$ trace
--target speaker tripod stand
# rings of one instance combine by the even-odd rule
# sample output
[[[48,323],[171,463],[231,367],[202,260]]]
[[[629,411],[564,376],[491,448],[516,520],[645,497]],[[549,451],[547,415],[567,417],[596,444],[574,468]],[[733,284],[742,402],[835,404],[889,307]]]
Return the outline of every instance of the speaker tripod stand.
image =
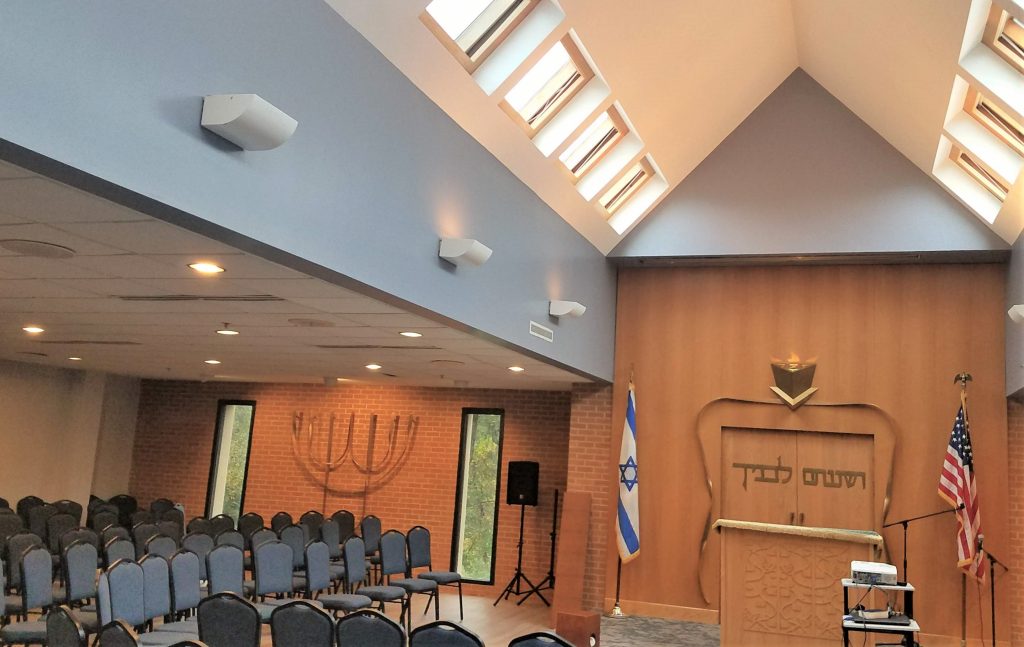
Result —
[[[523,548],[524,544],[525,504],[519,504],[521,508],[517,562],[514,575],[496,599],[492,606],[496,606],[500,601],[508,599],[511,595],[520,596],[527,596],[535,594],[548,606],[550,605],[537,586],[532,583],[522,570]]]

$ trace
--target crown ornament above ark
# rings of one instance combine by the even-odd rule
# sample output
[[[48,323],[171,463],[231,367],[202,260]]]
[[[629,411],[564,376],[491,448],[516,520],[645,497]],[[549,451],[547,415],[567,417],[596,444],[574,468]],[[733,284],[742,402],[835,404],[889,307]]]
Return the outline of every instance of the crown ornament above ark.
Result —
[[[802,405],[817,391],[817,387],[812,386],[816,365],[815,358],[808,360],[801,361],[797,355],[793,354],[785,360],[772,359],[771,366],[776,385],[769,388],[793,411]]]

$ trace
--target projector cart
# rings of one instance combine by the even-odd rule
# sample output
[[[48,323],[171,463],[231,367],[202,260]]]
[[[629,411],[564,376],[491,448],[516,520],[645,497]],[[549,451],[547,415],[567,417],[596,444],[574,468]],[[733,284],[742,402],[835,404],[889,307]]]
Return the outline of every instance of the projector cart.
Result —
[[[849,631],[899,635],[903,637],[903,644],[911,647],[915,644],[915,633],[920,631],[919,625],[913,618],[913,601],[914,587],[908,583],[893,585],[873,585],[857,583],[848,578],[842,578],[843,594],[844,618],[842,624],[843,641],[844,647],[849,647]],[[867,620],[845,619],[851,612],[849,601],[849,595],[850,589],[858,589],[865,592],[869,589],[904,593],[904,613],[910,620],[909,624],[904,625],[894,624],[881,624]]]

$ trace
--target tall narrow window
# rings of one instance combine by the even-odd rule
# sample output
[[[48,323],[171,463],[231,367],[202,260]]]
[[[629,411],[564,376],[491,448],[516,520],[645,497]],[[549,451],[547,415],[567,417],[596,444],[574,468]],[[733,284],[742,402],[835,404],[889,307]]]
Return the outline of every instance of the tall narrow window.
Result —
[[[423,17],[425,22],[453,54],[457,56],[466,68],[472,71],[486,58],[521,21],[535,4],[536,0],[433,0],[427,7]]]
[[[239,401],[223,400],[218,403],[218,414],[207,494],[206,515],[210,517],[220,514],[227,514],[237,521],[243,508],[244,498],[256,403],[252,401]]]
[[[452,552],[452,570],[459,572],[464,580],[489,584],[494,583],[495,543],[497,528],[498,496],[500,485],[501,457],[504,411],[495,409],[463,409],[462,430]]]

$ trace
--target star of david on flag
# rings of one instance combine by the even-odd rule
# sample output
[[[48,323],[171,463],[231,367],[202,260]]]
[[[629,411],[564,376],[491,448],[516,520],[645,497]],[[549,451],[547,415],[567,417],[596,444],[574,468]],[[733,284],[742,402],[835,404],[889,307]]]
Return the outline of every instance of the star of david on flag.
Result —
[[[622,562],[625,563],[633,559],[638,555],[640,546],[639,537],[640,524],[639,509],[639,475],[637,459],[636,426],[636,404],[634,386],[630,381],[628,392],[626,411],[619,462],[619,492],[617,510],[617,525],[616,534],[619,553]]]

